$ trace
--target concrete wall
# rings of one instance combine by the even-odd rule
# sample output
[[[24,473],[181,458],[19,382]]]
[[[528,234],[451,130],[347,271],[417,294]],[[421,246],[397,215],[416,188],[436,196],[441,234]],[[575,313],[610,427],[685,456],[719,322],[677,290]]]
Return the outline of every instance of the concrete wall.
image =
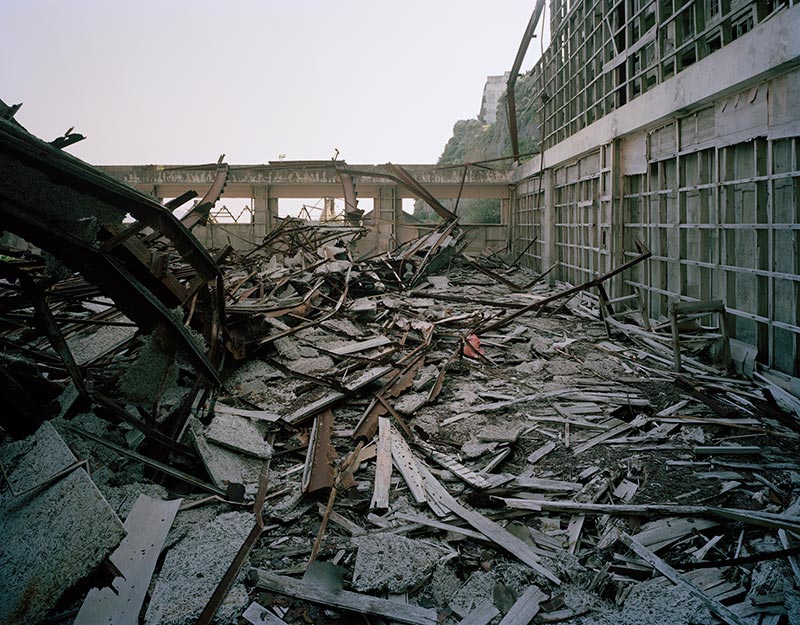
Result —
[[[731,336],[758,347],[758,361],[794,376],[800,375],[800,110],[800,7],[787,9],[638,98],[546,150],[544,157],[518,168],[512,223],[514,253],[520,253],[538,236],[522,262],[539,271],[558,260],[561,264],[555,276],[573,283],[585,282],[634,256],[636,239],[642,239],[654,254],[652,259],[612,281],[611,292],[620,296],[639,286],[645,294],[651,318],[665,316],[670,300],[723,299],[730,314]]]

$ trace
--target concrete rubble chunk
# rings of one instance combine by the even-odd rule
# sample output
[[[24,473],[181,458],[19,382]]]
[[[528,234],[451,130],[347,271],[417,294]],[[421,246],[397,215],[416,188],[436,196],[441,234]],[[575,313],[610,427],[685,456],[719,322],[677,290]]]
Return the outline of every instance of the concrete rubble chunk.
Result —
[[[195,530],[169,551],[157,579],[145,617],[145,625],[189,625],[194,623],[252,528],[254,522],[253,515],[248,512],[228,512],[220,515],[205,525]],[[246,592],[242,584],[236,583],[223,602],[217,615],[218,622],[225,622],[241,611],[248,601]]]
[[[202,425],[199,421],[192,419],[189,426],[189,435],[196,449],[214,484],[220,488],[225,488],[230,484],[241,484],[245,485],[257,483],[262,465],[262,461],[215,444],[207,440]]]
[[[683,588],[665,583],[661,578],[644,582],[633,587],[626,599],[621,612],[615,616],[616,622],[622,625],[709,625],[715,620],[707,608]]]
[[[401,414],[410,415],[414,413],[426,403],[428,398],[428,393],[406,393],[397,400],[394,405],[395,410]]]
[[[352,583],[354,589],[360,592],[369,591],[386,591],[392,593],[401,593],[420,584],[434,570],[438,557],[428,544],[397,535],[387,534],[385,535],[364,537],[357,540],[358,549]]]
[[[78,468],[49,485],[17,497],[6,491],[0,500],[0,577],[4,586],[0,609],[0,623],[7,625],[26,625],[43,619],[67,590],[88,576],[119,545],[126,533],[122,523],[84,469]],[[50,423],[46,422],[28,439],[0,447],[0,457],[17,492],[39,485],[76,461],[66,444]]]
[[[262,434],[257,425],[247,418],[225,413],[217,413],[205,433],[206,439],[212,443],[262,459],[270,458],[272,454],[272,448],[264,439]]]

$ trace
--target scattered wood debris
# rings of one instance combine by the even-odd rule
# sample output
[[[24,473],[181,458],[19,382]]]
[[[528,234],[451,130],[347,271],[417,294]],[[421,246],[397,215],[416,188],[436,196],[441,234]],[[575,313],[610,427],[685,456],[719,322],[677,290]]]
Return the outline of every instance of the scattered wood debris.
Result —
[[[693,623],[695,608],[730,623],[779,623],[800,612],[800,403],[782,378],[753,364],[748,378],[728,368],[736,343],[696,324],[683,331],[677,314],[718,315],[719,302],[676,308],[672,319],[642,319],[640,297],[606,298],[607,284],[650,256],[643,248],[622,266],[583,285],[549,284],[497,256],[464,256],[464,235],[454,214],[438,206],[442,222],[423,237],[371,258],[354,259],[351,246],[365,231],[355,220],[335,225],[285,219],[250,251],[202,250],[188,230],[203,218],[196,209],[180,223],[169,211],[1,119],[2,133],[29,152],[23,176],[57,170],[83,208],[62,234],[46,223],[47,207],[36,206],[36,216],[13,213],[7,226],[41,249],[3,250],[1,371],[7,407],[3,412],[0,579],[7,580],[0,620],[13,625],[44,619],[94,623],[114,612],[117,622],[184,623],[243,620],[252,623],[348,623],[357,612],[370,622],[433,623],[639,623],[643,606],[673,623]],[[400,167],[390,174],[427,201],[437,202]],[[212,206],[225,183],[227,166],[220,162],[218,179],[203,203]]]

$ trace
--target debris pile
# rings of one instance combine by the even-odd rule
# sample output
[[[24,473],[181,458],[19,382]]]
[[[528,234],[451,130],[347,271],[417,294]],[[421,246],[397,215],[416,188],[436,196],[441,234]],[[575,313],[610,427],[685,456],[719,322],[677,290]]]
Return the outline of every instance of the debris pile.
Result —
[[[1,622],[288,623],[349,623],[356,613],[373,623],[712,623],[797,623],[800,613],[800,466],[797,462],[800,403],[773,373],[759,370],[747,349],[707,323],[719,306],[676,307],[672,319],[649,320],[638,297],[607,298],[608,282],[650,256],[645,248],[624,265],[583,285],[549,284],[509,259],[467,256],[456,216],[441,207],[441,227],[390,252],[356,260],[350,247],[366,230],[356,223],[318,224],[287,218],[251,251],[203,250],[190,233],[224,188],[226,165],[201,204],[179,222],[168,210],[24,132],[6,112],[0,121],[5,177],[0,202],[7,229],[37,248],[3,248],[1,373],[7,409],[2,414],[0,505]],[[424,198],[425,191],[396,166],[392,173]],[[37,180],[37,195],[17,187]],[[69,205],[70,223],[54,224]]]

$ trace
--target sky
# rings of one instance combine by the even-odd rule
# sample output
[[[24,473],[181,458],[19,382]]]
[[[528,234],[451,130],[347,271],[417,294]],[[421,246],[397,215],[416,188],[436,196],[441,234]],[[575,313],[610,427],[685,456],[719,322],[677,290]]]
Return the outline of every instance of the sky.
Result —
[[[330,159],[338,148],[340,157],[351,163],[433,163],[439,158],[457,120],[477,117],[486,77],[510,70],[535,0],[228,0],[139,0],[132,2],[101,0],[0,0],[0,99],[9,104],[24,103],[15,118],[32,133],[49,141],[73,127],[88,138],[67,150],[92,164],[195,164],[215,162],[222,153],[229,164],[262,163],[272,160]],[[540,44],[534,39],[522,70],[530,69],[538,57]]]

